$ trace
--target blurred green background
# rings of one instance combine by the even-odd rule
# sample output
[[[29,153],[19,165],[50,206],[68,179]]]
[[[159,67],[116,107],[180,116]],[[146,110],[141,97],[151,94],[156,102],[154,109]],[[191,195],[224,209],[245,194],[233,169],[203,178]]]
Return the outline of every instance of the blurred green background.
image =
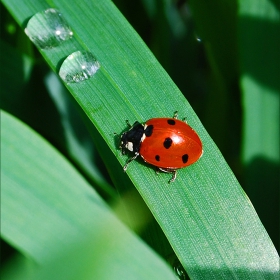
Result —
[[[133,1],[115,0],[116,5],[145,42],[188,100],[203,124],[217,145],[253,204],[261,220],[278,251],[279,247],[279,183],[279,107],[280,81],[279,77],[280,53],[279,19],[280,5],[277,1],[267,1],[269,8],[264,9],[255,1],[240,2],[236,1],[205,1],[137,0]],[[7,50],[16,48],[19,55],[18,60],[1,56],[1,89],[8,87],[13,96],[1,96],[1,108],[16,116],[41,134],[62,152],[71,158],[64,149],[65,141],[58,115],[47,88],[43,82],[49,72],[49,68],[36,49],[27,43],[28,39],[1,2],[1,48]],[[96,149],[91,146],[92,154],[91,161],[97,163],[99,182],[110,192],[111,180]],[[25,72],[15,78],[14,83],[5,83],[5,71],[9,68],[20,68],[22,52],[24,56]],[[8,259],[13,249],[2,240],[2,249],[1,260]],[[79,122],[79,118],[74,112],[71,117],[75,122]],[[81,126],[80,136],[86,134],[85,128]],[[100,188],[100,194],[105,198],[109,197]],[[30,57],[35,58],[35,62]]]

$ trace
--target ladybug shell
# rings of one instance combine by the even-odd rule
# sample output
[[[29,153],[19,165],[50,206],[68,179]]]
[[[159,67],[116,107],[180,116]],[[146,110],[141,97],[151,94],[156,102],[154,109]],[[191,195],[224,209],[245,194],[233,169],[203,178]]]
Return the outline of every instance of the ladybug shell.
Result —
[[[196,132],[186,123],[177,119],[171,118],[154,118],[149,120],[145,123],[144,130],[150,132],[144,134],[139,152],[142,158],[147,162],[160,168],[173,169],[179,169],[190,165],[197,161],[202,156],[202,143]]]

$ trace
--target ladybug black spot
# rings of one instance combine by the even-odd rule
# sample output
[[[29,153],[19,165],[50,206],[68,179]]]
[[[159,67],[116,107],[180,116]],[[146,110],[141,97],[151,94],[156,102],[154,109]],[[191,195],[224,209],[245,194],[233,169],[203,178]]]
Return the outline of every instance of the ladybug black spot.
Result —
[[[168,119],[167,122],[169,125],[175,125],[175,120],[173,119]]]
[[[160,161],[160,156],[158,155],[155,156],[156,161]]]
[[[182,157],[182,159],[183,163],[187,163],[189,157],[188,154],[184,154]]]
[[[152,125],[148,125],[145,130],[144,132],[146,136],[146,137],[150,137],[152,135],[154,126]]]
[[[168,137],[164,140],[163,144],[164,148],[169,149],[171,146],[173,141],[172,140],[170,137]]]

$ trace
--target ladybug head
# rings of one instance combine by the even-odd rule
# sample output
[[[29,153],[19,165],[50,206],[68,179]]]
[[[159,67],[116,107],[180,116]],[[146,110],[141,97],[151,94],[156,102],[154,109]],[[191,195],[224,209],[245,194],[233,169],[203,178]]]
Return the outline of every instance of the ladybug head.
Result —
[[[125,132],[121,135],[120,148],[122,150],[122,154],[125,154],[125,150],[128,150],[136,154],[137,152],[138,154],[140,149],[141,143],[141,139],[144,133],[144,126],[138,122],[136,121],[133,125],[129,130]]]

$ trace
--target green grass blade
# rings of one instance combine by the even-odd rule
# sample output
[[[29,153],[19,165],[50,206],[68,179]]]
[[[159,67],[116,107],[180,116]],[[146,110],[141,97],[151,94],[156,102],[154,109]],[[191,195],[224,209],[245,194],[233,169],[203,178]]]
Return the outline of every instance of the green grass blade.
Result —
[[[138,36],[110,1],[98,1],[73,3],[62,1],[38,2],[25,2],[25,7],[19,11],[17,1],[3,1],[20,25],[47,3],[61,11],[74,31],[73,39],[52,50],[41,50],[42,54],[53,70],[57,73],[62,60],[71,53],[77,50],[90,50],[97,58],[102,66],[92,79],[82,83],[66,85],[87,115],[100,135],[112,152],[121,164],[113,165],[100,149],[110,173],[116,182],[128,175],[162,228],[178,257],[192,279],[212,278],[219,279],[237,278],[242,279],[277,279],[279,268],[279,257],[272,243],[248,198],[241,188],[222,156],[186,100]],[[174,184],[168,185],[169,174],[154,175],[154,170],[140,161],[132,163],[125,176],[120,169],[127,159],[120,155],[113,132],[120,133],[125,127],[125,119],[143,121],[156,116],[172,116],[177,109],[181,117],[187,117],[188,122],[200,134],[204,147],[204,154],[198,163],[180,171]],[[106,148],[105,153],[110,154]]]
[[[158,257],[123,226],[112,214],[107,206],[99,196],[71,165],[52,147],[32,130],[2,110],[1,115],[2,131],[1,146],[3,153],[2,167],[1,210],[1,234],[4,239],[17,249],[27,258],[32,261],[29,265],[34,268],[34,279],[70,279],[70,275],[74,279],[123,279],[124,275],[132,279],[146,279],[150,277],[154,279],[174,279],[173,273]],[[16,267],[11,267],[11,274]],[[18,279],[24,279],[22,274]],[[49,277],[56,274],[55,278]],[[134,265],[127,265],[128,262]]]

